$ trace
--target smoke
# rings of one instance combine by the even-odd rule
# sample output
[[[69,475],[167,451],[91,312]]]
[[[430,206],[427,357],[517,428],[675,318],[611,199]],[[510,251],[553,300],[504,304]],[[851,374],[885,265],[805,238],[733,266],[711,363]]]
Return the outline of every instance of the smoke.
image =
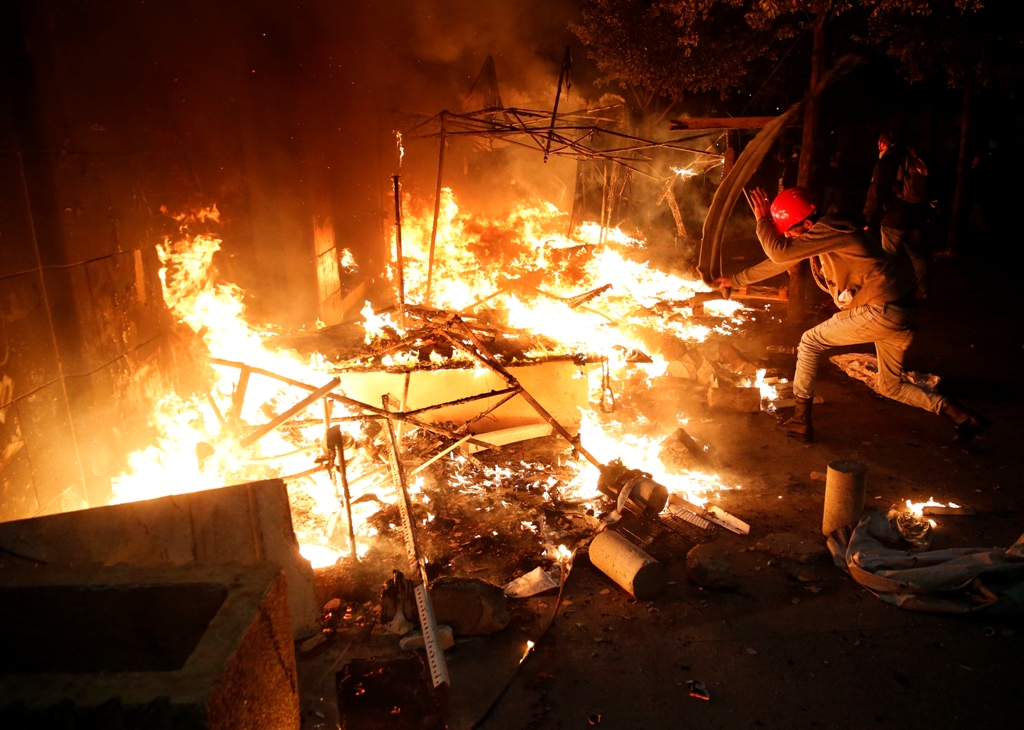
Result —
[[[513,3],[494,0],[421,0],[409,4],[414,30],[412,49],[416,57],[428,62],[445,64],[452,69],[452,82],[465,82],[461,91],[465,92],[487,56],[492,56],[498,69],[505,103],[511,106],[537,107],[551,102],[551,92],[558,74],[564,45],[571,42],[566,27],[574,15],[576,3],[569,0],[529,0]]]

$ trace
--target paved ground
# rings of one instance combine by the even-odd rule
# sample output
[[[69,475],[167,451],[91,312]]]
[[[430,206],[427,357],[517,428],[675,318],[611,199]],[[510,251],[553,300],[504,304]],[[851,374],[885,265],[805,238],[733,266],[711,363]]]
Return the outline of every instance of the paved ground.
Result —
[[[953,618],[911,613],[882,603],[825,561],[810,570],[746,548],[763,535],[788,530],[819,540],[824,485],[808,477],[836,458],[856,458],[870,465],[867,503],[884,507],[907,498],[950,500],[979,510],[977,516],[941,518],[934,546],[1009,546],[1024,530],[1020,476],[1024,461],[1021,423],[1024,416],[1024,335],[1018,294],[988,284],[992,275],[962,260],[940,261],[923,328],[910,353],[909,368],[942,375],[945,387],[993,420],[992,429],[967,449],[951,445],[952,430],[942,418],[876,397],[864,386],[826,365],[820,391],[828,402],[814,411],[820,441],[807,447],[778,435],[769,416],[721,416],[690,427],[695,436],[716,446],[718,462],[746,486],[723,499],[722,506],[753,524],[749,539],[726,534],[718,540],[733,546],[740,588],[731,592],[702,590],[687,580],[682,562],[670,563],[672,586],[652,604],[636,603],[589,564],[578,565],[565,591],[565,602],[553,624],[481,727],[487,730],[522,728],[672,728],[691,726],[722,728],[1019,728],[1024,714],[1020,675],[1024,662],[1024,626],[1019,619]],[[768,342],[794,344],[796,334],[779,329],[739,345],[755,353]],[[704,681],[712,698],[707,702],[689,697],[685,681]]]

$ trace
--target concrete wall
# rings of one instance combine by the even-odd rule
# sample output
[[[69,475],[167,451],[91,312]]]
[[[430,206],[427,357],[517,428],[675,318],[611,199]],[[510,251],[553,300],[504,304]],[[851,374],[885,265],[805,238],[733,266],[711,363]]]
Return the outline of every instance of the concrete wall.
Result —
[[[54,568],[1,574],[0,589],[10,601],[2,607],[8,644],[20,642],[27,633],[38,652],[51,654],[48,665],[32,667],[10,664],[0,685],[0,725],[10,730],[58,727],[66,729],[112,727],[278,730],[298,730],[300,725],[297,671],[291,635],[285,579],[278,567],[267,563],[253,567],[227,565],[185,569],[164,567]],[[216,596],[218,606],[198,617],[190,615],[191,606],[182,606],[161,621],[163,631],[188,644],[171,667],[161,658],[153,665],[147,657],[162,654],[146,618],[168,607],[153,607],[146,598],[154,587],[173,592],[203,591]],[[89,629],[103,636],[103,647],[92,646],[88,630],[71,631],[51,620],[64,609],[49,605],[33,615],[21,603],[32,603],[52,594],[74,605],[76,594],[81,602],[104,610],[90,619]],[[105,655],[97,665],[95,654]]]
[[[300,555],[293,530],[286,486],[278,479],[205,491],[8,522],[0,524],[0,548],[4,549],[0,573],[37,562],[49,566],[101,564],[109,566],[123,563],[137,566],[238,563],[250,565],[272,560],[283,568],[287,577],[293,629],[297,638],[319,632],[319,608],[314,595],[312,566]],[[33,560],[29,561],[11,557],[10,551]]]

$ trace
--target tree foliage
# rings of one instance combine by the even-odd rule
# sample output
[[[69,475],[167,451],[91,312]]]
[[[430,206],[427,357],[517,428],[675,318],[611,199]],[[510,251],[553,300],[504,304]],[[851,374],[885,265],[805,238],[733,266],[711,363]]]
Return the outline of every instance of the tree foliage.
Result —
[[[869,40],[877,44],[895,61],[908,81],[945,77],[950,86],[960,88],[966,85],[1012,92],[1020,82],[1024,71],[1024,37],[1018,15],[1019,3],[999,0],[879,0],[873,8],[869,22]]]
[[[687,93],[717,91],[724,99],[731,92],[747,89],[749,82],[763,82],[772,64],[792,45],[794,40],[824,14],[834,15],[851,7],[847,0],[584,0],[583,23],[571,27],[588,48],[605,81],[640,87],[677,102]]]

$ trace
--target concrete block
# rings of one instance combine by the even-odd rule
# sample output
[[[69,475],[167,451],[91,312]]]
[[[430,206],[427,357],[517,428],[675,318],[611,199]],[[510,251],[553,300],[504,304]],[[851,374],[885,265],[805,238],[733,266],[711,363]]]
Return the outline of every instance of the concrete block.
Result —
[[[300,728],[297,673],[291,634],[286,579],[278,566],[266,563],[258,566],[116,567],[43,568],[30,571],[5,571],[0,579],[0,665],[0,726],[13,729],[57,726],[62,728],[125,727],[276,730]]]
[[[269,480],[173,496],[0,523],[0,546],[53,566],[132,564],[141,566],[238,563],[250,565],[270,561],[281,565],[286,575],[295,637],[303,638],[319,631],[319,607],[314,592],[312,567],[300,554],[293,530],[286,487],[281,480]]]
[[[749,387],[710,387],[708,391],[708,406],[714,409],[727,410],[742,413],[759,413],[761,397],[759,388]]]

